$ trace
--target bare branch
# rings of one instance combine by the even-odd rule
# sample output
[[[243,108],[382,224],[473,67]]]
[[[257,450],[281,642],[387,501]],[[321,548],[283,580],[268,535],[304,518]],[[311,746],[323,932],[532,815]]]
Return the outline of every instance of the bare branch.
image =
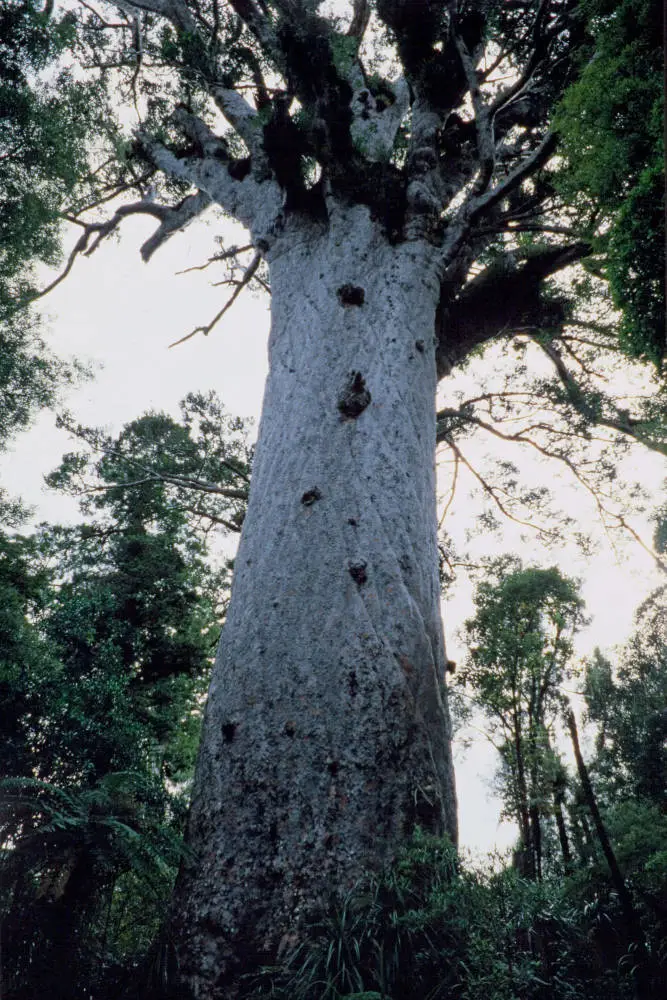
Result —
[[[238,283],[232,294],[222,308],[211,321],[208,325],[199,326],[185,336],[170,344],[168,348],[172,348],[185,342],[197,335],[199,333],[203,333],[206,337],[227,311],[231,308],[238,297],[253,277],[261,261],[261,255],[256,253],[244,273],[243,277]]]
[[[645,436],[642,432],[644,422],[640,419],[633,419],[629,414],[625,413],[615,418],[601,413],[596,413],[595,418],[596,423],[610,428],[636,440],[657,453],[667,456],[667,439]],[[568,400],[576,410],[586,417],[585,393],[565,364],[556,345],[552,342],[532,337],[553,364],[558,376],[566,391]]]
[[[438,528],[441,529],[447,514],[448,513],[455,498],[458,481],[460,462],[461,460],[459,455],[454,452],[454,469],[452,477],[452,481],[449,494],[438,523]]]
[[[522,72],[509,88],[499,94],[493,103],[491,110],[493,116],[521,94],[529,83],[544,54],[544,47],[541,32],[543,22],[546,15],[550,0],[542,0],[536,14],[531,33],[533,42],[530,56]]]
[[[470,413],[446,408],[438,412],[437,419],[441,421],[453,416],[479,428],[503,441],[526,445],[536,451],[544,458],[558,461],[566,467],[577,483],[582,486],[593,499],[602,524],[607,532],[610,526],[626,531],[654,561],[659,568],[667,570],[665,562],[641,537],[620,512],[613,510],[603,502],[601,491],[588,480],[565,451],[554,450],[541,444],[529,435],[530,429],[540,429],[548,432],[554,429],[547,425],[536,424],[512,434],[505,433],[495,426]],[[461,456],[463,461],[504,514],[521,524],[527,524],[509,514],[491,485],[479,475],[475,469]],[[445,443],[456,452],[457,447],[452,440],[451,433],[445,426],[437,432],[436,441]],[[611,426],[607,421],[600,419],[600,423]],[[538,532],[544,530],[537,527]]]
[[[212,513],[200,507],[185,505],[181,505],[183,510],[198,517],[204,518],[213,523],[223,526],[228,530],[235,533],[240,533],[242,529],[242,523],[236,523]]]
[[[486,494],[507,519],[519,525],[535,531],[541,536],[554,538],[558,537],[558,532],[516,517],[507,507],[499,497],[497,491],[478,471],[465,457],[458,446],[454,442],[450,435],[445,435],[439,439],[445,441],[455,455],[479,483]]]
[[[240,254],[253,249],[252,243],[239,247],[234,246],[211,257],[204,264],[196,265],[190,267],[176,272],[177,276],[197,271],[201,271],[206,269],[215,263],[233,258]]]
[[[540,142],[536,149],[510,172],[505,178],[493,188],[480,196],[473,197],[469,204],[467,214],[470,221],[476,218],[499,201],[507,194],[516,188],[520,183],[543,165],[556,148],[557,140],[556,136],[553,132],[549,131]]]
[[[220,495],[228,499],[248,500],[248,491],[223,487],[204,481],[188,477],[183,477],[156,472],[143,466],[127,456],[121,455],[124,459],[141,468],[146,468],[147,475],[135,480],[124,482],[87,486],[78,491],[81,495],[127,488],[133,488],[144,485],[159,483],[188,489],[208,494]],[[115,454],[110,451],[105,449],[105,454]]]

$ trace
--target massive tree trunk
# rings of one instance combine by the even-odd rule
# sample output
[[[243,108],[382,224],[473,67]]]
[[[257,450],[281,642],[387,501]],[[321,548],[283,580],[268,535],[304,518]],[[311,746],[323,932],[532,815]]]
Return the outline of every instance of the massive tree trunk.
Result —
[[[333,211],[326,226],[294,219],[268,253],[272,292],[270,366],[248,512],[236,564],[233,594],[210,689],[188,835],[192,855],[177,886],[173,932],[183,978],[197,1000],[234,997],[237,977],[274,958],[297,939],[304,919],[350,888],[364,869],[380,867],[415,826],[456,837],[455,798],[443,677],[445,661],[437,567],[435,491],[435,350],[433,330],[439,283],[431,247],[419,240],[392,246],[364,206]]]

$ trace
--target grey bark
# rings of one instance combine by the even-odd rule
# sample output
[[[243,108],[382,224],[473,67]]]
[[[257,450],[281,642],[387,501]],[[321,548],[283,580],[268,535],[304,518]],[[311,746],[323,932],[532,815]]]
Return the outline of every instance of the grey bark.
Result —
[[[379,868],[416,825],[456,838],[456,807],[444,686],[445,654],[440,614],[435,505],[435,312],[440,287],[432,247],[418,240],[392,247],[365,207],[331,207],[327,226],[293,218],[268,252],[272,292],[270,364],[248,510],[236,563],[231,603],[210,689],[188,833],[193,858],[180,873],[171,928],[184,982],[196,1000],[235,997],[238,977],[275,958],[297,942],[304,920],[350,888],[365,868]]]

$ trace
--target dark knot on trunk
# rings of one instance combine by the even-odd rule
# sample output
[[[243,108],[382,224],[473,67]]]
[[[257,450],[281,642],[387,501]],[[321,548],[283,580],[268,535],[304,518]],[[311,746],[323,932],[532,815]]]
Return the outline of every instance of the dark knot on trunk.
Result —
[[[337,289],[337,296],[342,306],[363,306],[365,299],[365,292],[362,287],[353,285],[348,283]]]
[[[338,401],[338,408],[345,418],[356,419],[371,402],[371,395],[367,387],[364,379],[360,372],[354,371],[349,374],[347,383]]]
[[[305,506],[310,506],[322,498],[322,494],[318,487],[314,487],[306,492],[301,496],[301,503]]]
[[[360,586],[366,582],[368,577],[367,570],[367,563],[362,560],[358,562],[349,563],[349,572],[354,581]]]

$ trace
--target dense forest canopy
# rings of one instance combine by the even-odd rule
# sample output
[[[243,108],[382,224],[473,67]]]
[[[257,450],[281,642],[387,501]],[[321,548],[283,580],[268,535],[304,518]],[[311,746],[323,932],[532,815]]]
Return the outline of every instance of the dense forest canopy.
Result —
[[[434,461],[436,443],[448,447],[454,472],[466,466],[502,513],[542,512],[543,490],[522,491],[508,463],[494,484],[470,468],[464,437],[482,431],[558,460],[594,498],[607,527],[632,527],[607,495],[623,443],[665,454],[662,8],[650,0],[448,0],[353,0],[137,0],[52,3],[12,0],[0,11],[0,302],[2,338],[2,445],[77,372],[48,356],[39,335],[36,301],[133,216],[148,216],[156,227],[140,249],[144,261],[204,213],[230,215],[248,229],[247,244],[219,247],[210,263],[229,267],[233,292],[212,322],[190,334],[208,333],[248,285],[271,291],[270,368],[256,454],[215,397],[188,396],[179,421],[150,412],[116,436],[64,421],[91,452],[65,455],[50,484],[83,497],[81,526],[2,535],[3,803],[7,977],[11,997],[155,994],[202,998],[276,995],[309,998],[435,996],[650,998],[664,985],[664,638],[659,623],[664,593],[654,594],[617,669],[600,655],[586,669],[582,690],[598,743],[587,765],[562,684],[573,676],[571,637],[584,615],[576,584],[555,570],[525,568],[510,559],[489,565],[468,630],[471,651],[459,681],[492,721],[506,806],[521,834],[513,867],[498,875],[465,872],[442,836],[457,837],[440,600]],[[480,390],[435,409],[436,386],[490,350],[515,359],[499,383],[480,368]],[[206,560],[209,533],[243,531],[228,605],[228,569]],[[645,391],[630,397],[622,374],[631,362],[644,366]],[[202,727],[204,692],[223,609],[225,622]],[[571,738],[576,768],[568,771],[555,744],[557,731]],[[48,288],[39,282],[40,264],[54,265],[64,247],[64,264]],[[68,973],[54,982],[54,962],[64,950],[72,957]],[[3,498],[3,522],[20,523],[21,509]]]

